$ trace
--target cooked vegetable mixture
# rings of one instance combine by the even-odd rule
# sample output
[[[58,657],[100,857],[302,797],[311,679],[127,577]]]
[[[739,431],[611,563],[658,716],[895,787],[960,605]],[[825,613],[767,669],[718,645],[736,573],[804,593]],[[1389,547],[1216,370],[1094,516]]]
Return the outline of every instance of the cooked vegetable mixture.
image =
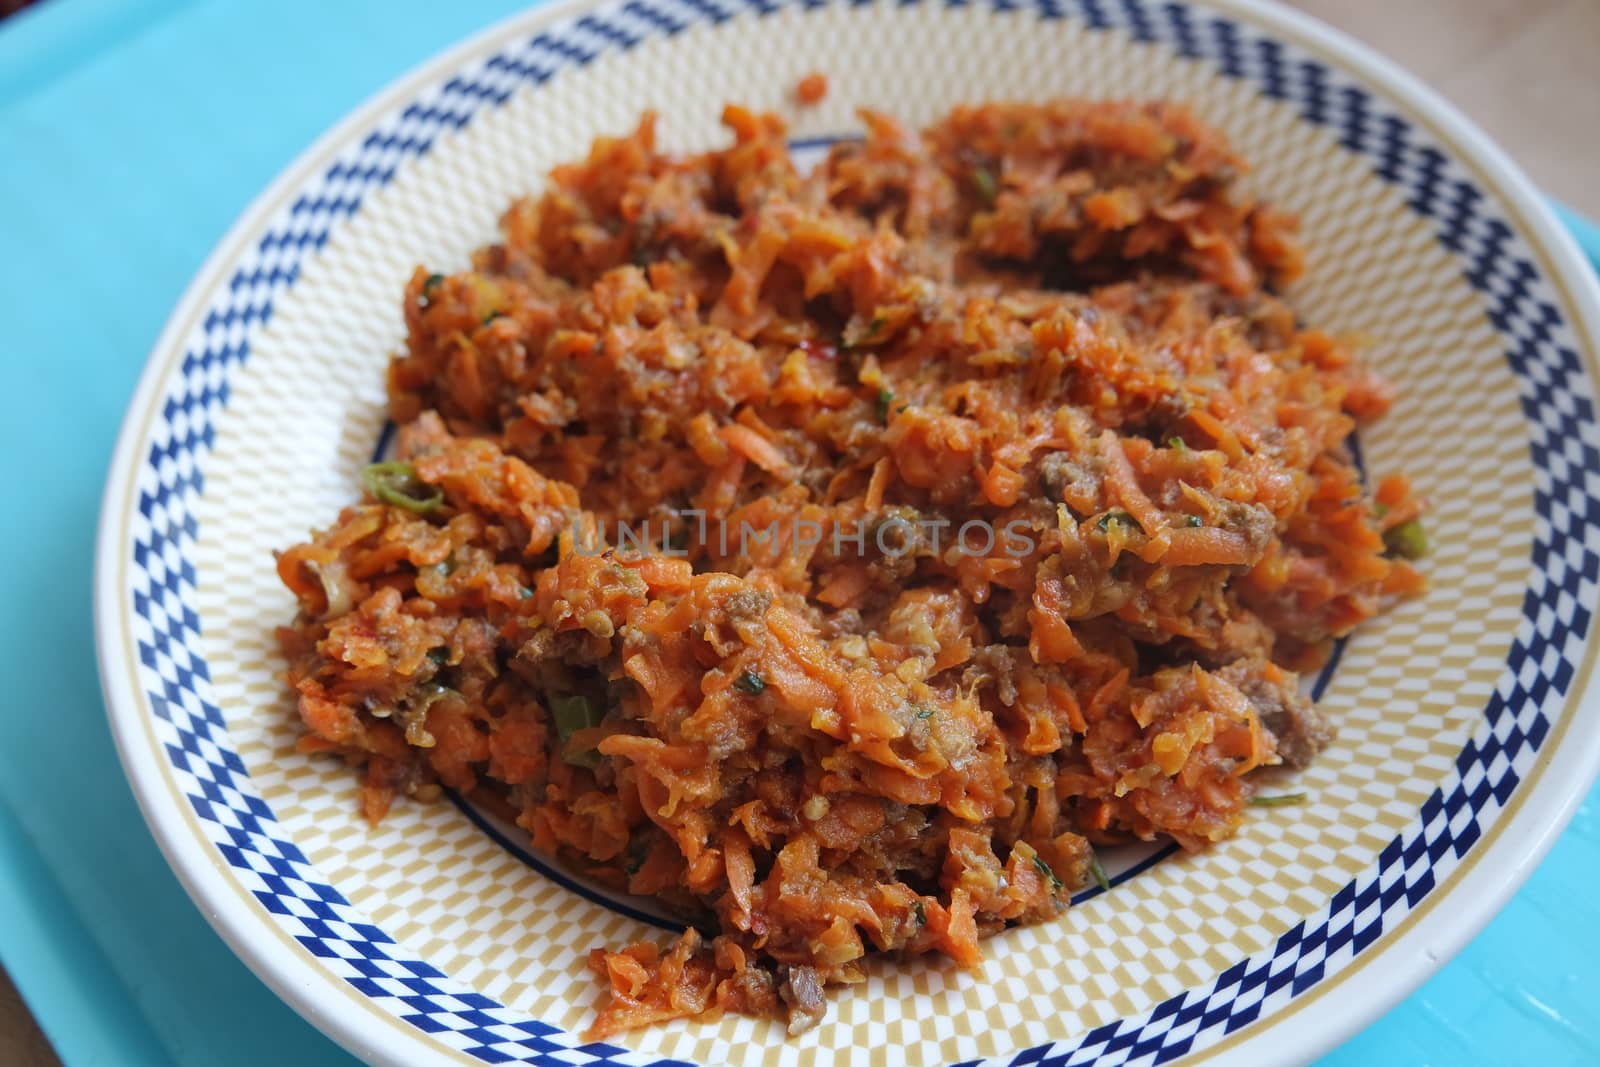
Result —
[[[403,295],[408,342],[387,373],[399,458],[367,469],[364,498],[276,564],[300,611],[280,635],[310,752],[336,753],[362,768],[364,815],[378,821],[397,797],[471,791],[525,828],[534,843],[617,889],[661,898],[692,924],[674,944],[596,948],[590,961],[606,992],[592,1037],[675,1017],[730,1011],[781,1017],[797,1033],[823,1016],[825,987],[860,980],[868,955],[938,953],[971,967],[987,935],[1061,914],[1074,888],[1106,879],[1094,847],[1164,837],[1195,850],[1233,834],[1249,807],[1294,804],[1303,794],[1253,795],[1257,769],[1306,764],[1331,735],[1297,684],[1350,629],[1423,585],[1411,561],[1427,549],[1417,502],[1400,476],[1365,491],[1346,439],[1390,404],[1390,390],[1337,339],[1301,325],[1276,291],[1303,268],[1294,220],[1238,191],[1243,165],[1218,133],[1176,104],[1065,101],[962,107],[918,136],[882,114],[864,113],[866,140],[841,144],[809,175],[791,163],[780,119],[729,106],[730,147],[688,158],[659,151],[652,120],[552,173],[544,194],[511,205],[498,242],[456,275],[416,270]]]

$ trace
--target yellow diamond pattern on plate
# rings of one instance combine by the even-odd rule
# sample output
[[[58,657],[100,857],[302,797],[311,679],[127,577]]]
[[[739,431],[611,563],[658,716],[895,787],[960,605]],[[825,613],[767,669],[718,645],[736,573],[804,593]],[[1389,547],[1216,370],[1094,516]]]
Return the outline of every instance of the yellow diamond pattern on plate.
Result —
[[[1254,813],[1243,834],[1205,855],[1174,858],[1051,924],[1011,931],[987,943],[988,960],[972,974],[925,963],[876,965],[866,986],[837,992],[825,1023],[795,1040],[773,1024],[737,1018],[664,1026],[626,1039],[638,1052],[713,1063],[836,1064],[940,1063],[998,1053],[1081,1032],[1207,981],[1242,956],[1262,949],[1372,861],[1449,768],[1496,678],[1517,612],[1531,537],[1530,468],[1512,378],[1475,294],[1400,198],[1319,130],[1208,68],[1074,21],[933,8],[776,13],[761,23],[746,15],[609,55],[518,94],[403,169],[305,268],[233,382],[233,398],[206,471],[198,563],[204,642],[219,702],[257,789],[325,877],[408,949],[486,995],[562,1027],[581,1028],[594,1006],[586,951],[658,933],[563,890],[497,846],[448,804],[402,804],[374,831],[356,813],[354,776],[339,763],[296,756],[294,710],[282,693],[272,628],[293,613],[270,556],[350,502],[383,418],[382,366],[402,340],[398,293],[416,263],[452,270],[495,234],[495,220],[513,196],[535,191],[548,166],[583,154],[592,135],[626,130],[647,106],[661,111],[661,142],[685,150],[717,142],[716,116],[725,100],[784,109],[789,86],[814,67],[830,74],[831,92],[821,106],[792,114],[796,137],[852,130],[860,103],[921,123],[962,101],[1071,95],[1188,98],[1254,162],[1253,187],[1301,215],[1314,262],[1293,296],[1308,322],[1367,338],[1373,358],[1402,390],[1394,412],[1362,439],[1372,472],[1408,471],[1431,503],[1430,593],[1357,635],[1324,702],[1341,736],[1299,782],[1315,803]]]

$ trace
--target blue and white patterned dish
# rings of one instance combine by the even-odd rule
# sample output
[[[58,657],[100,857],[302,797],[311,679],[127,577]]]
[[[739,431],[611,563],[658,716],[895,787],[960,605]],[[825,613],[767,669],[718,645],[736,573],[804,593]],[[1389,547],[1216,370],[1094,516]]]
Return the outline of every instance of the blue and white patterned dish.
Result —
[[[1501,906],[1560,831],[1600,764],[1600,713],[1590,688],[1600,546],[1600,294],[1579,255],[1520,176],[1492,146],[1413,80],[1305,18],[1241,0],[1195,4],[1132,0],[910,0],[900,3],[756,0],[606,0],[543,6],[488,31],[391,87],[312,148],[253,205],[202,269],[157,345],[128,414],[107,484],[95,579],[100,665],[115,735],[134,790],[174,869],[221,935],[286,1000],[356,1054],[379,1063],[935,1063],[981,1059],[1062,1064],[1301,1062],[1323,1052],[1415,987]],[[1239,837],[1202,856],[1126,862],[1117,888],[1084,898],[1062,921],[994,938],[981,972],[887,966],[835,1002],[825,1023],[796,1039],[753,1019],[676,1023],[603,1045],[576,1036],[596,995],[582,969],[587,950],[651,931],[652,917],[572,881],[466,806],[405,806],[373,831],[358,819],[346,771],[297,756],[270,630],[293,613],[269,557],[347,501],[383,424],[382,364],[400,340],[399,290],[415,262],[448,268],[493,235],[497,212],[597,134],[626,130],[646,106],[662,111],[661,140],[687,150],[711,143],[724,100],[790,110],[797,139],[847,136],[863,103],[923,122],[960,101],[1066,95],[1187,97],[1256,163],[1255,188],[1302,215],[1314,262],[1291,298],[1317,325],[1371,337],[1373,358],[1403,389],[1396,411],[1362,442],[1370,469],[1411,471],[1433,503],[1429,595],[1355,635],[1325,687],[1340,739],[1302,779],[1316,802],[1255,817]],[[834,88],[822,107],[793,112],[785,91],[812,68],[827,72]]]

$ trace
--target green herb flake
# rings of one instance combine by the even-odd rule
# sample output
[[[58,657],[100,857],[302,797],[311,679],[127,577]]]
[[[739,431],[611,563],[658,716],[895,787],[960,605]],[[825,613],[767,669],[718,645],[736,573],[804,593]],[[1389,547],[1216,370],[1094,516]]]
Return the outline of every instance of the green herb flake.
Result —
[[[752,671],[746,670],[739,675],[733,683],[733,687],[742,692],[753,696],[761,694],[766,688],[766,684],[760,675]]]
[[[1050,884],[1052,890],[1058,890],[1062,888],[1063,884],[1050,866],[1042,857],[1035,853],[1032,858],[1032,863],[1042,877],[1046,878]]]
[[[1097,886],[1103,891],[1109,891],[1111,883],[1107,874],[1097,855],[1091,853],[1090,862],[1090,873]]]
[[[878,417],[881,422],[887,423],[895,396],[893,392],[886,388],[879,388],[876,399],[876,406]]]
[[[557,696],[550,700],[550,712],[562,745],[561,759],[568,764],[593,769],[599,765],[600,755],[592,749],[572,751],[568,743],[578,731],[598,726],[603,716],[588,698],[578,695]]]
[[[1140,524],[1124,511],[1114,510],[1107,512],[1101,516],[1097,523],[1098,528],[1104,532],[1108,532],[1113,524],[1130,526],[1142,532]]]
[[[1205,523],[1199,516],[1193,515],[1187,515],[1184,523],[1189,527],[1194,528],[1202,527]]]
[[[382,503],[399,507],[417,514],[428,514],[444,504],[443,490],[422,481],[410,462],[386,461],[370,464],[363,469],[362,480],[368,492]]]
[[[973,184],[981,199],[986,205],[993,206],[997,199],[999,191],[998,182],[993,172],[985,167],[976,167],[972,173]]]
[[[630,844],[625,869],[626,873],[631,876],[639,871],[647,859],[651,848],[651,842],[648,837],[641,836],[634,839]]]
[[[1187,454],[1189,449],[1184,439],[1178,436],[1173,436],[1168,439],[1167,444],[1168,448],[1182,455]]]
[[[859,329],[853,325],[846,328],[837,346],[838,350],[842,352],[853,351],[873,341],[887,324],[887,318],[880,315],[870,320],[866,327]]]
[[[519,586],[517,595],[520,600],[525,600],[532,599],[535,595],[534,590],[525,586]]]
[[[919,708],[916,712],[915,717],[920,720],[927,720],[932,718],[937,712],[937,708],[932,706],[926,706],[912,705]]]
[[[431,296],[444,281],[445,275],[438,273],[432,273],[427,278],[424,284],[423,291],[425,295]]]
[[[427,652],[427,656],[436,667],[442,667],[447,663],[450,653],[450,649],[445,646],[439,646],[431,649]]]
[[[1419,560],[1427,554],[1429,546],[1425,531],[1420,521],[1413,519],[1386,530],[1383,534],[1383,540],[1389,554],[1409,560]]]
[[[504,312],[497,309],[489,312],[481,321],[481,326],[486,326],[503,317],[506,317]]]
[[[913,912],[919,925],[927,925],[927,918],[924,903],[920,898],[913,903]]]
[[[1250,806],[1266,808],[1271,808],[1295,805],[1303,803],[1307,800],[1307,794],[1302,792],[1288,794],[1276,795],[1261,795],[1253,796],[1249,801]]]
[[[598,726],[602,717],[589,699],[580,695],[568,695],[551,698],[550,709],[555,726],[562,741],[569,740],[577,731]]]

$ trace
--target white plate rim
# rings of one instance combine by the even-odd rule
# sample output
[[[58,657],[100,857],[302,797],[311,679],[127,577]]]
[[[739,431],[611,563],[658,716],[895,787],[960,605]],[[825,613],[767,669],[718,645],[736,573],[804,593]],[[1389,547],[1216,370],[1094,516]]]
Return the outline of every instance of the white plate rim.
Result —
[[[193,318],[236,259],[246,237],[254,235],[332,152],[431,85],[517,34],[599,5],[603,0],[551,0],[498,21],[404,73],[360,104],[302,152],[248,206],[209,254],[158,336],[128,406],[108,467],[95,553],[94,606],[97,657],[108,716],[121,761],[141,810],[168,862],[206,919],[242,961],[279,996],[349,1052],[371,1063],[413,1065],[424,1050],[441,1062],[478,1062],[392,1024],[368,1026],[355,1014],[328,1010],[349,1004],[343,981],[272,938],[257,937],[262,918],[246,899],[213,845],[189,829],[186,813],[164,802],[163,768],[141,734],[138,700],[124,671],[128,624],[115,567],[121,549],[113,517],[138,465],[145,423],[139,418],[163,383],[167,367],[160,357],[181,344],[183,325]],[[1507,902],[1558,838],[1600,771],[1600,733],[1566,732],[1563,744],[1550,743],[1538,754],[1538,780],[1518,790],[1522,806],[1504,818],[1496,838],[1467,856],[1472,868],[1457,876],[1448,893],[1454,908],[1440,909],[1441,893],[1424,914],[1412,913],[1389,945],[1377,946],[1360,969],[1371,981],[1342,981],[1316,998],[1320,1010],[1301,1020],[1288,1046],[1282,1025],[1303,1003],[1296,1002],[1196,1058],[1230,1065],[1309,1062],[1350,1037],[1409,994],[1470,941]],[[1369,47],[1301,12],[1262,0],[1203,0],[1206,6],[1298,44],[1359,78],[1387,101],[1425,116],[1507,209],[1572,299],[1573,329],[1586,339],[1588,352],[1600,351],[1600,286],[1580,249],[1521,170],[1492,140],[1434,90]],[[1590,673],[1576,682],[1560,726],[1600,715],[1600,682]],[[1595,662],[1593,633],[1585,649],[1584,670]]]

